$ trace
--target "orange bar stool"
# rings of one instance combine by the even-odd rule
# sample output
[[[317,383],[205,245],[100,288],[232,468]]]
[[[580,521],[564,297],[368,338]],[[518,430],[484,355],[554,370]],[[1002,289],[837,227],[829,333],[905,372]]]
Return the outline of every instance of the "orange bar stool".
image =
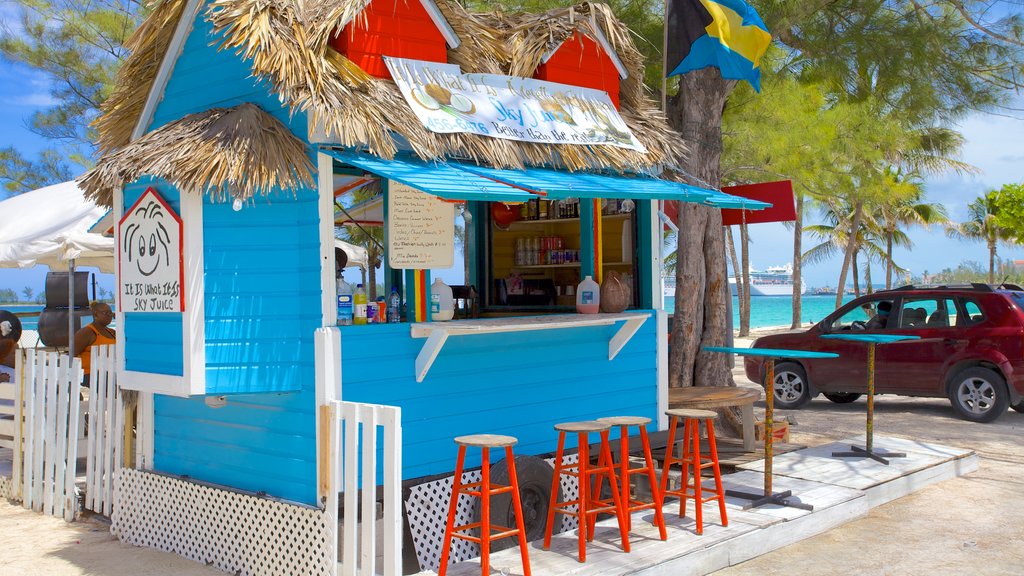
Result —
[[[592,528],[598,514],[612,513],[616,515],[624,552],[630,551],[625,518],[627,514],[621,500],[608,439],[611,424],[595,421],[583,421],[557,424],[554,428],[559,434],[550,502],[545,530],[544,549],[550,548],[555,512],[576,517],[579,523],[578,538],[578,561],[584,563],[586,559],[586,542],[592,541],[594,536]],[[562,475],[578,478],[578,497],[572,501],[557,502]],[[574,464],[564,464],[563,459],[566,434],[576,434],[579,454],[578,462]],[[591,482],[594,476],[607,478],[612,488],[612,501],[600,499],[598,494],[590,492]],[[593,433],[600,433],[600,452],[597,465],[593,466],[590,461],[589,436]],[[573,505],[577,505],[577,511],[568,510]]]
[[[695,409],[670,409],[665,412],[670,418],[668,441],[661,482],[662,497],[675,496],[680,500],[680,517],[685,516],[687,498],[692,497],[695,505],[696,534],[703,534],[703,503],[713,500],[718,500],[722,526],[728,526],[724,492],[719,465],[713,420],[718,416],[714,411]],[[712,467],[716,486],[715,494],[705,498],[702,493],[701,478],[701,470]],[[670,466],[675,463],[681,464],[682,470],[681,484],[678,490],[668,490],[667,485]],[[707,432],[709,453],[706,458],[700,454],[700,423],[703,419]],[[681,457],[675,457],[675,438],[678,422],[681,418],[684,423]]]
[[[447,569],[450,550],[453,538],[479,543],[481,551],[481,567],[483,576],[489,575],[490,541],[517,535],[521,553],[524,576],[530,576],[530,566],[528,556],[526,533],[512,447],[518,440],[514,437],[501,435],[479,434],[456,437],[455,441],[459,448],[439,571],[439,576],[445,576]],[[516,527],[508,527],[492,524],[490,520],[490,497],[511,491]],[[463,494],[481,498],[481,521],[466,525],[454,526],[459,496]],[[461,481],[467,445],[482,449],[482,480],[462,485]],[[490,479],[490,469],[489,452],[491,448],[504,448],[510,485],[491,484]],[[472,536],[471,531],[479,529],[480,536]]]
[[[656,474],[646,427],[651,422],[651,418],[631,416],[602,417],[597,420],[619,428],[620,436],[618,471],[618,478],[621,494],[620,499],[625,508],[626,530],[631,529],[631,513],[638,510],[654,509],[654,525],[658,527],[661,539],[666,541],[667,537],[662,508],[663,498]],[[631,467],[629,457],[629,427],[638,427],[644,458],[644,465],[639,467]],[[632,498],[630,476],[635,474],[645,474],[648,478],[652,498],[649,503]],[[595,494],[600,494],[603,477],[599,477]]]

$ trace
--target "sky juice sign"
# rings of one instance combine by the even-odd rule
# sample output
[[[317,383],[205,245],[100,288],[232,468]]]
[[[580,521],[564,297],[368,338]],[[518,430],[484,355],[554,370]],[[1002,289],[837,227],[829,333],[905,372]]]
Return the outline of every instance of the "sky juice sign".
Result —
[[[531,79],[490,74],[462,74],[460,66],[389,57],[385,57],[385,61],[404,97],[426,128],[436,133],[470,133],[497,138],[549,144],[609,145],[643,152],[647,152],[621,118],[607,93],[603,91]]]
[[[184,301],[182,297],[183,276],[182,253],[182,221],[154,188],[148,188],[142,196],[124,215],[119,223],[119,290],[118,307],[125,312],[180,312],[184,310]]]

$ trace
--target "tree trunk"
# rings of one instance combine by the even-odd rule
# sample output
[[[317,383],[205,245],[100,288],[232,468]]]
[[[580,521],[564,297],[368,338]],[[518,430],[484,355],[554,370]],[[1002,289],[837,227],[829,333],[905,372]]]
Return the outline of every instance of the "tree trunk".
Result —
[[[680,203],[678,227],[679,227],[676,277],[676,303],[671,340],[673,344],[669,362],[670,387],[699,386],[735,386],[726,355],[703,351],[704,346],[725,345],[728,340],[726,311],[729,294],[726,275],[724,238],[720,210],[692,203]],[[725,101],[736,82],[723,80],[716,69],[705,69],[681,75],[678,95],[668,99],[667,114],[670,123],[680,134],[689,151],[682,168],[697,179],[717,187],[721,179],[720,158],[722,151],[721,123]],[[735,433],[740,430],[740,421],[736,410],[721,410],[726,428]]]
[[[893,249],[893,239],[895,231],[893,226],[891,224],[887,226],[886,237],[886,277],[885,286],[886,290],[892,289],[892,283],[893,261],[892,255]]]
[[[988,243],[989,253],[989,271],[988,280],[989,284],[995,284],[995,262],[997,251],[997,247],[995,241],[989,239]]]
[[[855,297],[861,297],[860,279],[860,275],[858,259],[859,250],[854,249],[851,265],[853,286]]]
[[[841,269],[838,283],[836,301],[836,309],[841,306],[844,295],[846,278],[856,245],[856,232],[859,228],[862,214],[862,202],[857,202],[855,206],[853,221],[851,223],[847,244],[844,254],[844,260]]]
[[[743,295],[746,291],[746,286],[743,285],[743,280],[742,275],[738,271],[742,269],[739,262],[735,241],[734,241],[732,228],[731,226],[725,229],[727,249],[734,273],[735,284],[737,292],[737,298],[740,317],[742,322],[744,301]]]
[[[872,259],[868,258],[865,263],[865,274],[866,294],[871,295],[873,292],[872,280],[871,275],[871,260]]]
[[[802,326],[802,225],[804,197],[802,193],[796,195],[796,218],[794,226],[793,276],[793,291],[792,300],[793,312],[791,328],[796,330]]]
[[[749,265],[749,231],[746,223],[741,223],[740,228],[741,247],[740,245],[741,268],[742,272],[741,277],[743,285],[743,292],[740,296],[740,325],[739,336],[743,337],[748,336],[750,332],[751,296],[750,263]]]

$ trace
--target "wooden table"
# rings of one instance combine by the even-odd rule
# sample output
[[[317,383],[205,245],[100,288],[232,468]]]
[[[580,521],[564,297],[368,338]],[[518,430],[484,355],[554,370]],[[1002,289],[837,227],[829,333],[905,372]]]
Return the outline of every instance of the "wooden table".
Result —
[[[762,397],[760,390],[730,386],[696,386],[681,388],[670,388],[668,392],[668,404],[670,408],[710,409],[737,406],[741,408],[743,437],[743,449],[749,452],[755,450],[753,404]]]

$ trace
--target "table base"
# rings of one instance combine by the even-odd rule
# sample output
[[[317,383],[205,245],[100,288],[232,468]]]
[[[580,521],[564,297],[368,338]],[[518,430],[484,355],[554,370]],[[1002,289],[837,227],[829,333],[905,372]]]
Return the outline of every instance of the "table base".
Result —
[[[865,458],[870,458],[879,462],[884,465],[890,465],[889,458],[905,458],[907,453],[894,452],[890,452],[883,450],[868,449],[857,446],[851,446],[851,452],[833,452],[831,456],[836,457]]]
[[[726,490],[726,495],[752,501],[741,508],[747,510],[769,504],[773,504],[806,510],[813,511],[813,505],[800,502],[790,502],[789,500],[792,496],[792,491],[787,491],[771,494],[746,492],[734,490]]]

